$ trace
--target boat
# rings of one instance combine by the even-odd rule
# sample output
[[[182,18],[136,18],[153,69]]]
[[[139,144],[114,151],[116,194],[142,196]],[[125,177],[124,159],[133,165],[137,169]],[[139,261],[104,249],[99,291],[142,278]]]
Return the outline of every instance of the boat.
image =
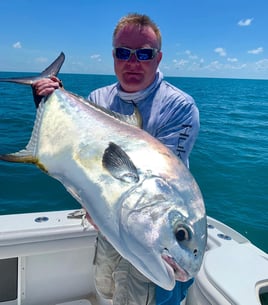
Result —
[[[101,298],[95,290],[94,279],[93,261],[95,245],[96,231],[86,220],[84,210],[73,210],[20,214],[0,215],[0,305],[112,305],[111,301]],[[268,304],[268,255],[243,236],[231,228],[215,219],[208,217],[208,242],[202,266],[183,303],[185,305],[261,305]]]

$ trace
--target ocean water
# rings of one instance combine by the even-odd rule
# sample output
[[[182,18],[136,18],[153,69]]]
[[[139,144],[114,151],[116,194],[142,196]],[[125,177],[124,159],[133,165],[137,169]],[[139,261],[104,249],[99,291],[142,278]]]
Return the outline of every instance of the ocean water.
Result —
[[[193,96],[200,110],[201,128],[199,136],[190,158],[190,169],[197,181],[203,194],[207,210],[207,214],[229,225],[244,235],[256,245],[268,253],[268,80],[251,80],[200,78],[165,78],[170,82]],[[28,212],[66,210],[80,207],[78,203],[68,194],[60,183],[43,173],[33,165],[9,163],[0,161],[0,214],[24,213]],[[10,83],[0,83],[0,153],[15,152],[25,147],[30,137],[35,117],[35,109],[29,87]],[[115,82],[115,76],[93,75],[60,74],[66,89],[86,97],[91,90]],[[16,77],[29,74],[0,72],[0,77]]]

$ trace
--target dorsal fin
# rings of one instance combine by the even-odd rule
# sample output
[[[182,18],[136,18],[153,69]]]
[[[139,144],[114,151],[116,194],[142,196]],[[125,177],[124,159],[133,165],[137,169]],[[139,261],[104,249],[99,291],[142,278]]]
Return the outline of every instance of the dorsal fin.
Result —
[[[93,103],[91,104],[95,105],[98,108],[102,110],[104,112],[120,120],[129,124],[137,127],[142,128],[142,119],[137,107],[135,105],[134,107],[134,111],[132,115],[126,115],[115,112],[105,108],[101,106],[96,105]]]
[[[93,107],[100,110],[105,113],[119,120],[129,124],[137,127],[142,128],[142,118],[140,113],[136,105],[134,103],[134,111],[132,115],[127,115],[121,114],[94,103],[91,101],[87,100],[76,94],[68,91],[68,94],[73,96],[74,98],[78,99],[83,103],[87,105],[89,105],[89,104]]]

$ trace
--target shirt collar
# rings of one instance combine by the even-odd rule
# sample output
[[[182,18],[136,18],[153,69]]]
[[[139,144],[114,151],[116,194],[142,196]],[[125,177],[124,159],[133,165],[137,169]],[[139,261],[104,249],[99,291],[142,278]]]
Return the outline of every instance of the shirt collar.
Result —
[[[155,79],[152,84],[145,89],[143,90],[132,93],[130,93],[126,92],[121,89],[120,83],[117,84],[118,94],[120,98],[126,102],[137,103],[147,98],[160,84],[163,79],[163,75],[159,70],[156,72],[156,76]]]

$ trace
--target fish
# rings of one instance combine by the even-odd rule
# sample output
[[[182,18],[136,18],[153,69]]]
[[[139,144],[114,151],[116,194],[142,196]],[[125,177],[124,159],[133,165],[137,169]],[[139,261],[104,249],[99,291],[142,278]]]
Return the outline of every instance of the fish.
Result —
[[[26,148],[14,153],[0,155],[1,161],[29,163],[34,164],[53,178],[61,182],[66,189],[81,205],[89,214],[98,228],[117,251],[151,281],[166,290],[172,290],[176,281],[184,282],[194,277],[200,269],[204,256],[207,240],[207,224],[205,206],[200,188],[189,170],[175,154],[159,141],[141,128],[142,123],[137,109],[129,116],[116,113],[101,107],[61,87],[46,97],[40,98],[33,92],[36,109],[36,116],[32,133]],[[57,75],[65,59],[63,51],[53,63],[38,76],[32,77],[0,79],[1,82],[14,82],[20,84],[32,85],[36,80]]]

